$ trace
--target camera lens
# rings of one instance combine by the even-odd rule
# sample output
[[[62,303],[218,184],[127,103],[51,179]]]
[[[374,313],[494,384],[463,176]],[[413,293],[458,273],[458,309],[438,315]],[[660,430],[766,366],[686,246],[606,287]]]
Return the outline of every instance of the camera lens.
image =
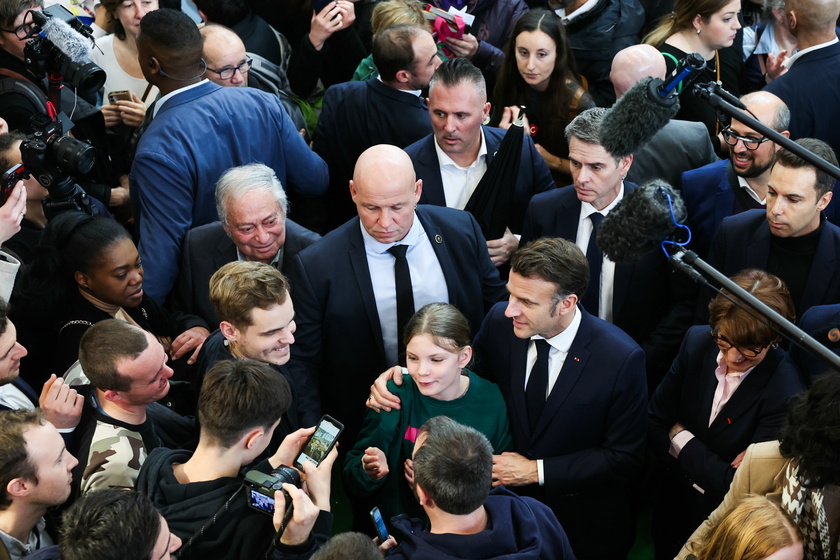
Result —
[[[79,140],[66,136],[54,137],[50,144],[50,150],[53,160],[58,163],[59,168],[69,171],[71,174],[84,175],[91,171],[96,161],[96,153],[93,147]]]
[[[65,80],[76,87],[80,95],[87,96],[98,92],[104,84],[106,79],[106,73],[97,65],[89,61],[84,63],[74,62],[61,53],[56,58],[61,62],[61,66],[60,70]]]

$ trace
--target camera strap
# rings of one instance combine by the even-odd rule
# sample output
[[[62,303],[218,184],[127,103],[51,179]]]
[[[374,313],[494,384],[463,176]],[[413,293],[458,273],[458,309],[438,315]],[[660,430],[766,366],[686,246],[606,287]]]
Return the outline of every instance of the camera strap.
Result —
[[[243,490],[245,486],[243,483],[213,516],[176,551],[173,555],[176,559],[180,560],[184,554],[195,542],[203,537],[206,531],[210,529],[217,522],[218,518],[228,511],[230,506]]]

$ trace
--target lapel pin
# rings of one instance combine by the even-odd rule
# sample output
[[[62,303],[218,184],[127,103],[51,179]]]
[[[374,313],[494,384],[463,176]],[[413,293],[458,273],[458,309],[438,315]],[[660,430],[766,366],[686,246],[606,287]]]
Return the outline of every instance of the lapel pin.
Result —
[[[577,357],[572,358],[574,359],[574,361],[578,362],[581,360]]]
[[[728,424],[732,424],[732,422],[730,418],[727,418],[727,422]]]
[[[434,239],[436,243],[441,244],[442,242],[442,237],[440,234],[436,234]]]

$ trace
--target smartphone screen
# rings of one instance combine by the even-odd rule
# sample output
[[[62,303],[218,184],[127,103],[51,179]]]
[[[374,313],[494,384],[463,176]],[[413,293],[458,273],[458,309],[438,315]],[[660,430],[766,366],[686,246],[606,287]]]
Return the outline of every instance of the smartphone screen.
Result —
[[[385,524],[384,520],[378,507],[374,507],[370,512],[370,515],[376,529],[377,534],[381,541],[384,542],[388,539],[389,534]]]
[[[312,463],[317,467],[323,460],[331,450],[343,428],[344,425],[326,414],[320,421],[315,431],[306,444],[300,454],[295,460],[294,465],[297,469],[302,469],[304,462],[308,461]]]

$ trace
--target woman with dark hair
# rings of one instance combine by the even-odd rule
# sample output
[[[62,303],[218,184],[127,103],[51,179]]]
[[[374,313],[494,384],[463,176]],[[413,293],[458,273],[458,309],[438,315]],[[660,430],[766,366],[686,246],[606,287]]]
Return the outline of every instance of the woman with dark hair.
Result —
[[[45,229],[31,266],[24,271],[12,299],[12,319],[18,327],[18,340],[30,350],[30,357],[23,362],[22,375],[31,384],[39,386],[53,373],[60,375],[78,359],[79,342],[88,328],[98,321],[115,318],[131,323],[155,335],[174,360],[186,355],[191,364],[209,332],[200,318],[188,314],[174,317],[145,295],[142,288],[144,272],[136,247],[127,231],[118,222],[102,217],[92,217],[76,212],[65,212],[50,221]]]
[[[720,81],[726,90],[738,98],[742,92],[744,67],[741,53],[732,47],[738,31],[741,27],[738,16],[741,10],[741,0],[676,0],[673,11],[662,19],[660,24],[642,41],[659,49],[665,58],[668,74],[690,53],[699,53],[706,62],[706,68],[697,79],[696,83]],[[704,123],[713,139],[717,137],[720,130],[714,108],[701,98],[684,94],[680,99],[681,109],[675,118]]]
[[[838,559],[838,538],[840,534],[840,375],[834,372],[818,378],[808,390],[799,395],[792,401],[785,424],[779,433],[779,440],[750,445],[728,492],[720,505],[694,533],[680,553],[679,558],[686,558],[695,544],[704,540],[711,529],[749,494],[764,495],[780,503],[783,509],[792,519],[802,534],[806,559],[811,560]]]
[[[764,319],[732,301],[729,293],[723,293],[710,302],[710,326],[693,326],[685,336],[678,356],[652,398],[649,409],[649,442],[657,459],[654,478],[657,484],[653,515],[653,534],[656,558],[673,558],[692,531],[720,502],[727,491],[748,446],[752,443],[774,439],[782,423],[789,398],[803,389],[798,371],[777,345],[781,338]],[[790,321],[795,320],[795,311],[787,288],[779,278],[759,270],[745,270],[731,278],[734,282]]]
[[[572,52],[562,20],[553,12],[540,9],[527,12],[517,21],[506,49],[506,56],[495,87],[493,98],[496,111],[491,122],[505,129],[519,116],[520,107],[524,106],[528,125],[526,129],[533,137],[537,148],[552,171],[558,186],[572,183],[567,143],[564,134],[566,125],[581,112],[596,105],[579,81]]]

